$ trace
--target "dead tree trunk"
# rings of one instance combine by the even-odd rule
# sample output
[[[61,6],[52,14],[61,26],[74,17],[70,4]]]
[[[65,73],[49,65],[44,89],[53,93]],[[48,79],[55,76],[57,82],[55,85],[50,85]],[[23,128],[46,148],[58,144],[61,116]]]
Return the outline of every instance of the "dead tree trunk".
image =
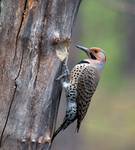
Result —
[[[49,143],[51,139],[55,126],[58,108],[61,92],[61,83],[54,79],[61,74],[63,61],[68,55],[68,47],[70,43],[70,38],[74,20],[81,0],[18,0],[0,0],[0,118],[1,150],[25,150],[29,149],[34,150],[44,149],[45,150],[49,149],[50,145]]]

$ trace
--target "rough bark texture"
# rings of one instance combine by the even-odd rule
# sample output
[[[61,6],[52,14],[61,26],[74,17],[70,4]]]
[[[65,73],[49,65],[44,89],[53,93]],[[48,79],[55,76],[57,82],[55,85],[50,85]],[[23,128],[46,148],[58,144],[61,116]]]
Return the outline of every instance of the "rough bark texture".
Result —
[[[69,53],[67,52],[70,40],[73,24],[80,2],[80,0],[21,0],[0,0],[0,118],[1,150],[28,150],[26,149],[37,150],[42,149],[46,150],[50,148],[50,144],[49,143],[55,127],[56,120],[60,96],[61,94],[61,83],[55,80],[61,73],[63,61]]]

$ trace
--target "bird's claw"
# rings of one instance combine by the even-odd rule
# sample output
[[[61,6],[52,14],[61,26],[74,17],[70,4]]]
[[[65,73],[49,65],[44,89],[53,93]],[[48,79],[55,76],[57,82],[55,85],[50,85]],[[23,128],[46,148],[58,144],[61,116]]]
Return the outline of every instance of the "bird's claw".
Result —
[[[65,75],[63,74],[61,75],[57,78],[56,77],[56,81],[58,81],[62,79]]]
[[[57,81],[62,79],[63,78],[67,79],[69,77],[70,73],[68,68],[66,64],[64,64],[63,68],[64,66],[64,73],[57,78],[56,79]]]
[[[57,78],[55,79],[58,81],[62,79],[63,78],[68,78],[69,74],[70,75],[69,71],[67,72],[65,72]]]

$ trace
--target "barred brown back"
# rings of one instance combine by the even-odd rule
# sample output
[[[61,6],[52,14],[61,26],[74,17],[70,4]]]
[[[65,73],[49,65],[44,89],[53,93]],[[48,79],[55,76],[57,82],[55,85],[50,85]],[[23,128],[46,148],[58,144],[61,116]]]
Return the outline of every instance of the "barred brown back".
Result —
[[[86,66],[88,67],[85,67],[79,76],[78,80],[77,89],[77,99],[76,97],[77,105],[77,131],[79,130],[81,122],[85,116],[89,106],[91,99],[91,98],[93,95],[95,91],[98,84],[99,79],[99,75],[97,69],[89,65]]]

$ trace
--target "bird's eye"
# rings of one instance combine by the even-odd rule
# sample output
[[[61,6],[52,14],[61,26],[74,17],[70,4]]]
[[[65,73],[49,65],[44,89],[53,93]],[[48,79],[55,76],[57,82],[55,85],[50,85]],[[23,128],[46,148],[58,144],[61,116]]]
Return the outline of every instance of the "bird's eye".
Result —
[[[98,51],[96,50],[93,51],[96,53],[98,53]]]

